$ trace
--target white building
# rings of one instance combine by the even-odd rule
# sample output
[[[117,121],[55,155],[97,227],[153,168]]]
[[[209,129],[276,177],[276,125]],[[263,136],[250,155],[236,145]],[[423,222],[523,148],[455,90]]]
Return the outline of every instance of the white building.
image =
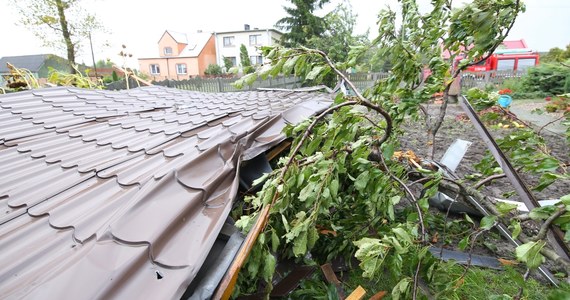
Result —
[[[216,58],[217,64],[223,67],[224,65],[224,57],[230,58],[234,66],[241,66],[240,55],[240,47],[242,44],[246,46],[252,65],[260,64],[264,62],[261,54],[260,47],[278,44],[281,40],[282,33],[275,29],[260,29],[256,28],[252,29],[246,24],[243,31],[235,31],[214,33],[216,42]]]

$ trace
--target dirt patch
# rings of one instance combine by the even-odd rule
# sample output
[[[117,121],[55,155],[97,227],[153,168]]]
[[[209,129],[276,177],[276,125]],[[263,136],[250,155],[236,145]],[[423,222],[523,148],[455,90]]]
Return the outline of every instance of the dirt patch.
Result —
[[[449,108],[444,122],[436,138],[435,149],[435,159],[439,160],[451,144],[458,138],[473,142],[456,171],[457,175],[462,179],[466,175],[477,173],[473,165],[481,161],[487,149],[485,144],[470,121],[456,121],[456,116],[464,112],[458,104],[451,104]],[[424,121],[408,121],[404,127],[404,133],[400,141],[402,150],[413,150],[419,157],[428,158],[428,141]],[[477,245],[473,252],[474,254],[487,255],[514,260],[514,247],[508,242],[500,237],[496,231],[479,237]],[[543,130],[542,134],[553,156],[562,162],[570,163],[570,148],[565,139],[560,134],[556,134]],[[513,188],[508,179],[504,178],[494,181],[480,190],[484,195],[518,201],[519,197],[513,192]],[[533,192],[538,200],[549,199],[556,199],[570,193],[570,180],[559,180],[541,192]],[[538,177],[527,174],[520,174],[527,185],[531,187],[538,183]],[[510,133],[514,129],[490,129],[491,134],[497,139]],[[547,262],[547,266],[554,272],[558,271],[554,265]],[[430,115],[437,113],[437,108],[429,108]],[[454,245],[450,244],[444,247],[456,250]],[[463,216],[451,216],[450,220],[461,218]],[[505,197],[506,193],[511,193],[511,197]],[[534,232],[537,228],[530,228]],[[533,110],[533,105],[528,107]],[[535,278],[540,279],[541,275]]]
[[[473,142],[456,171],[457,175],[462,178],[466,175],[477,173],[473,165],[481,161],[486,152],[487,147],[470,121],[457,121],[456,116],[464,112],[458,104],[451,104],[448,109],[444,122],[436,137],[435,150],[435,159],[439,160],[451,144],[458,138]],[[428,157],[428,139],[422,121],[409,122],[404,125],[405,132],[400,141],[402,150],[412,150],[420,157]],[[563,136],[543,130],[542,134],[552,155],[560,161],[566,164],[570,163],[570,148]],[[533,192],[538,199],[554,199],[570,193],[570,180],[559,180],[541,192]],[[503,194],[510,192],[514,189],[507,179],[500,179],[485,187],[482,191],[489,196],[504,198]],[[493,137],[497,139],[510,133],[513,129],[489,129]],[[538,178],[528,174],[520,174],[530,188],[538,182]],[[514,195],[509,200],[518,200],[518,196]],[[429,112],[434,113],[435,109]]]

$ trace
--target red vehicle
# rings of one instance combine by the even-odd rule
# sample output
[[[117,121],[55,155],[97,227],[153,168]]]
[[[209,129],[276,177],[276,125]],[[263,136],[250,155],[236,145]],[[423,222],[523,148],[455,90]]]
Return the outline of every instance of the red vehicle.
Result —
[[[539,64],[539,53],[526,49],[501,49],[494,52],[489,58],[475,65],[470,66],[465,70],[470,72],[493,71],[521,71]]]

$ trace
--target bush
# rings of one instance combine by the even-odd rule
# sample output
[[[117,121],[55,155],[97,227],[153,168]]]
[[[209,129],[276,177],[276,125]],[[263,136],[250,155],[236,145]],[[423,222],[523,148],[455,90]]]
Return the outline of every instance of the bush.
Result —
[[[527,92],[523,91],[519,92],[516,91],[511,94],[512,99],[539,99],[547,97],[553,95],[546,92],[539,91],[531,92]]]
[[[501,85],[500,85],[502,89],[509,89],[513,91],[513,93],[522,92],[526,92],[522,81],[521,78],[509,78],[505,79]]]
[[[552,95],[562,94],[569,91],[565,91],[565,88],[570,88],[570,84],[567,84],[567,81],[570,76],[570,68],[554,63],[546,63],[529,69],[527,76],[523,77],[522,82],[524,92],[543,92]]]
[[[221,75],[222,73],[222,69],[219,65],[215,64],[209,64],[205,71],[204,70],[205,75]]]
[[[254,72],[255,70],[256,69],[252,66],[244,66],[243,69],[244,74],[249,74]]]

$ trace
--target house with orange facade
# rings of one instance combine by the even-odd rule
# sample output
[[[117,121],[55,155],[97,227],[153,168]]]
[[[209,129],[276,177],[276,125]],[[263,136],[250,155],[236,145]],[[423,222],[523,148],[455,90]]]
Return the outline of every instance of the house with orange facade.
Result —
[[[152,80],[159,81],[167,79],[180,80],[187,79],[199,75],[203,75],[209,64],[216,64],[216,52],[215,39],[213,34],[199,31],[191,34],[182,33],[166,30],[158,42],[158,57],[142,58],[138,59],[140,71],[149,75]]]

